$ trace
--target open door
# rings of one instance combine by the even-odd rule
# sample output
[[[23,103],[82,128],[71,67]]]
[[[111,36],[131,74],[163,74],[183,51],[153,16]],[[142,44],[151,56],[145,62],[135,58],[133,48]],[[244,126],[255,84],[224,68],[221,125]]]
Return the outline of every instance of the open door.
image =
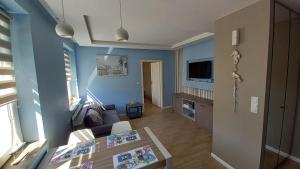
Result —
[[[162,107],[162,81],[161,83],[162,77],[161,62],[152,62],[151,65],[151,79],[152,97],[152,103],[157,106],[160,107]]]

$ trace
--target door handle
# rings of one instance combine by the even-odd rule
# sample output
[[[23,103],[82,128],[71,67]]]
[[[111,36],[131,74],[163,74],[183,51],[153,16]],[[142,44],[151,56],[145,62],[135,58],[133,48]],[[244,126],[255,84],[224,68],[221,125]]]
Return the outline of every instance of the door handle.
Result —
[[[283,109],[287,108],[287,106],[280,106],[281,109]]]

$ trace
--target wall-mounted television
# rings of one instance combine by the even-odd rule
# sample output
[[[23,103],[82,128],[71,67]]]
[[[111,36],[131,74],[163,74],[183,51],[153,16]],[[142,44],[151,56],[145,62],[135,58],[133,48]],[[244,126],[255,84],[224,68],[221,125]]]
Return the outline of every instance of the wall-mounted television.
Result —
[[[211,60],[190,60],[192,61],[188,61],[187,66],[187,74],[188,80],[199,81],[209,82],[213,82],[213,61]]]

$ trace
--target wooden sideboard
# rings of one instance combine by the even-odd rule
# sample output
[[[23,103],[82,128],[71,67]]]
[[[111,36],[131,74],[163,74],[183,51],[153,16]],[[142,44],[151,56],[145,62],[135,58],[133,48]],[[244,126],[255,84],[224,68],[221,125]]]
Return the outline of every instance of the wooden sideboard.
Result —
[[[193,121],[197,124],[210,130],[212,130],[213,120],[213,101],[199,97],[183,93],[177,93],[173,95],[173,110],[178,113],[186,117],[187,117]],[[194,114],[194,118],[192,118],[188,116],[184,113],[185,111],[183,104],[187,102],[192,103],[191,110],[190,108],[191,113],[193,110]],[[189,109],[189,107],[187,107],[187,112]]]

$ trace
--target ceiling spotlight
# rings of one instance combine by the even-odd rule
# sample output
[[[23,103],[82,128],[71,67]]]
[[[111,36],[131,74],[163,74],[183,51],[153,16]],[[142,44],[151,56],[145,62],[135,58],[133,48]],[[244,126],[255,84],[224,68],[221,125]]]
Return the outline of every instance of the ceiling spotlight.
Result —
[[[65,21],[64,6],[64,0],[60,1],[62,2],[62,15],[63,17],[61,21],[56,25],[55,30],[57,35],[64,38],[72,38],[74,35],[74,31],[73,27],[69,24],[68,25]]]
[[[124,42],[128,41],[129,37],[128,31],[123,28],[123,25],[122,12],[121,0],[119,0],[120,8],[120,17],[121,27],[116,31],[115,38],[117,41],[121,41]]]

